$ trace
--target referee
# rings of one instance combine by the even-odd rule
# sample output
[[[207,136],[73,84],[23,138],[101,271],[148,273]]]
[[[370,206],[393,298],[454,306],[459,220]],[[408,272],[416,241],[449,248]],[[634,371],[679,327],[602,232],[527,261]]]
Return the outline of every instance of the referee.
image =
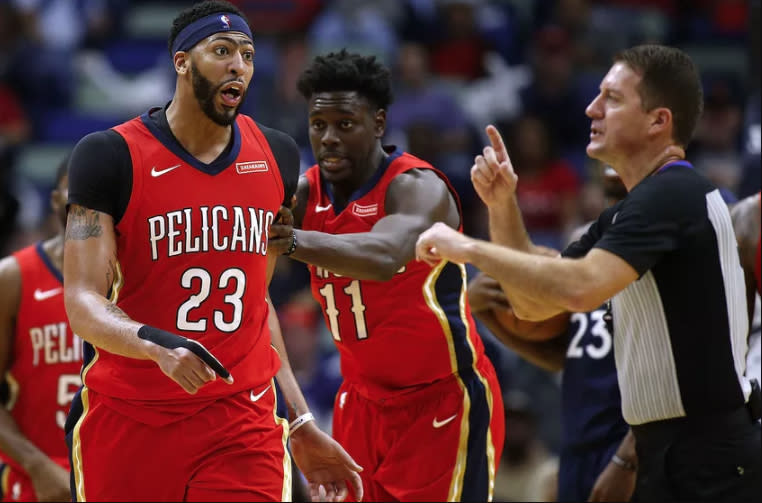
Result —
[[[473,185],[489,211],[491,243],[465,237],[437,223],[419,237],[416,250],[419,259],[431,262],[443,259],[471,263],[500,282],[519,318],[541,320],[563,311],[590,311],[611,297],[615,338],[614,350],[623,414],[635,434],[638,471],[635,496],[640,501],[692,500],[697,501],[755,500],[762,491],[759,386],[744,377],[748,324],[744,281],[729,211],[719,192],[685,160],[685,151],[704,105],[698,72],[689,57],[680,50],[655,44],[631,48],[618,54],[586,113],[592,119],[587,155],[613,167],[629,191],[623,201],[604,211],[583,237],[565,250],[562,258],[540,257],[522,229],[515,194],[517,178],[497,130],[488,128],[492,143],[471,169]]]

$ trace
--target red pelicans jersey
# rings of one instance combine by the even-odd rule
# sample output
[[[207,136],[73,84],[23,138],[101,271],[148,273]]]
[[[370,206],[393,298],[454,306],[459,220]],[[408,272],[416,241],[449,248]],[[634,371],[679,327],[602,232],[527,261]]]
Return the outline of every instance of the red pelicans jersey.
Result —
[[[68,452],[64,439],[63,427],[72,399],[81,384],[80,373],[82,362],[82,342],[70,330],[64,307],[62,277],[61,272],[52,264],[42,248],[42,244],[38,243],[13,254],[20,267],[21,279],[21,297],[16,320],[12,359],[7,375],[10,392],[8,406],[10,412],[23,434],[45,454],[62,466],[68,468]],[[5,459],[15,469],[19,469],[11,459]]]
[[[391,280],[383,282],[342,277],[322,268],[310,265],[312,295],[321,305],[326,323],[332,334],[341,356],[342,375],[370,399],[379,399],[438,380],[470,367],[483,356],[483,346],[474,324],[466,298],[466,274],[463,266],[444,261],[434,268],[425,263],[412,260],[398,271]],[[358,191],[359,196],[342,209],[335,208],[328,191],[321,181],[318,165],[311,167],[306,173],[310,187],[302,228],[334,234],[350,234],[370,231],[374,224],[386,215],[384,206],[387,188],[396,175],[412,169],[431,169],[446,182],[457,202],[457,196],[444,175],[424,161],[406,153],[395,151],[387,158],[366,187]]]
[[[265,137],[251,118],[239,114],[234,128],[233,161],[213,174],[193,166],[196,161],[144,114],[114,128],[126,141],[132,161],[133,186],[128,206],[117,226],[117,270],[109,298],[132,319],[200,342],[230,371],[236,382],[230,386],[220,378],[204,387],[195,395],[190,395],[164,374],[154,361],[127,358],[110,353],[86,344],[87,361],[83,374],[84,385],[101,394],[126,400],[159,400],[194,404],[269,382],[280,366],[279,357],[271,345],[266,301],[266,266],[269,228],[284,198],[284,189],[279,169]]]

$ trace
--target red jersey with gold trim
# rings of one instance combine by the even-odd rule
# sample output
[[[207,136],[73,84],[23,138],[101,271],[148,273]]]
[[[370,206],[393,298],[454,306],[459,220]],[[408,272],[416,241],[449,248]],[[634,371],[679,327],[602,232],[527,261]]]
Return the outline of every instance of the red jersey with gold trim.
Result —
[[[71,401],[81,384],[80,373],[82,362],[82,341],[70,330],[64,306],[62,276],[43,251],[42,243],[19,250],[13,254],[20,268],[21,280],[21,297],[15,325],[12,360],[6,376],[10,390],[7,408],[23,434],[44,453],[60,465],[68,469],[68,452],[64,439],[64,425]],[[15,469],[24,472],[9,457],[3,456],[4,460]]]
[[[269,228],[284,198],[284,189],[279,169],[265,136],[250,117],[239,115],[233,128],[234,160],[216,172],[205,171],[193,165],[193,159],[145,114],[114,128],[126,141],[131,156],[133,184],[129,204],[116,227],[118,272],[110,292],[110,299],[132,319],[200,342],[230,371],[235,380],[231,386],[219,378],[201,388],[196,395],[190,395],[163,373],[155,362],[122,357],[97,348],[90,354],[83,375],[84,385],[104,395],[130,401],[161,400],[165,411],[167,402],[180,406],[194,404],[256,387],[269,381],[278,370],[281,361],[271,344],[265,286]]]
[[[309,265],[313,297],[322,305],[325,322],[332,334],[341,356],[341,368],[344,378],[369,399],[379,399],[444,378],[473,365],[485,355],[466,298],[466,274],[464,266],[445,261],[434,267],[413,259],[388,281],[361,280],[340,276],[320,267]],[[318,165],[312,166],[306,173],[310,188],[302,229],[337,234],[368,232],[376,222],[386,215],[384,206],[387,188],[396,175],[412,169],[431,169],[446,182],[457,203],[457,195],[443,174],[421,159],[397,150],[389,155],[367,186],[358,190],[358,195],[343,209],[336,209],[326,185],[322,184]]]

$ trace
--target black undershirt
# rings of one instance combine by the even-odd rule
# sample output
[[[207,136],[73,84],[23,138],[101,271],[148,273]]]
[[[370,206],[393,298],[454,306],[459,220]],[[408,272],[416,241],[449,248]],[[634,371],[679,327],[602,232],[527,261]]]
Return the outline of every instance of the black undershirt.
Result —
[[[130,152],[125,139],[112,129],[90,133],[79,141],[72,152],[69,162],[69,189],[68,204],[75,204],[112,215],[115,225],[120,221],[126,210],[132,192],[132,164]],[[257,124],[269,144],[280,171],[284,187],[284,203],[289,203],[297,185],[300,167],[298,147],[293,139],[283,132]],[[165,107],[152,110],[149,116],[155,125],[179,144],[172,133],[167,120]],[[231,141],[217,159],[221,159],[230,154],[233,142],[231,137]]]

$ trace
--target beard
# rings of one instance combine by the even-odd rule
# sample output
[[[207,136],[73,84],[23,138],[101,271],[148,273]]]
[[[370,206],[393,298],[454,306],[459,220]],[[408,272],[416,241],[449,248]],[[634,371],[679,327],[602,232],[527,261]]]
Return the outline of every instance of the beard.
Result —
[[[202,75],[192,63],[191,67],[192,85],[194,94],[203,112],[215,123],[222,126],[229,126],[234,122],[239,112],[240,106],[246,97],[247,89],[243,90],[240,103],[235,109],[224,108],[223,111],[218,111],[215,106],[214,99],[220,89],[230,81],[227,81],[217,86],[213,86],[212,82]]]

